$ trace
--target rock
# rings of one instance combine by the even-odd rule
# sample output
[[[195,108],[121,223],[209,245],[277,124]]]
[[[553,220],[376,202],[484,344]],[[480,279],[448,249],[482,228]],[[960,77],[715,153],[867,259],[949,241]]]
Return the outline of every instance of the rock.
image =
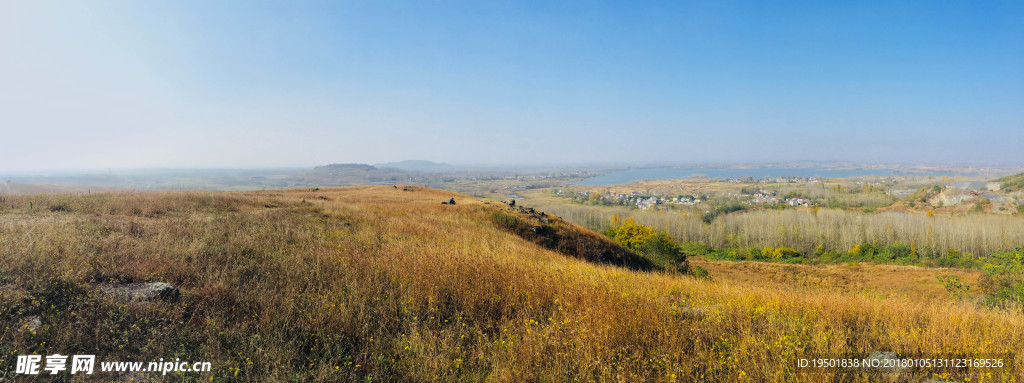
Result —
[[[33,332],[37,331],[42,325],[40,317],[34,315],[25,318],[24,322],[25,322],[24,326],[28,331]]]
[[[128,301],[174,300],[180,297],[180,293],[178,289],[172,285],[164,282],[151,282],[148,283],[107,284],[99,286],[99,290],[105,294],[120,299]]]
[[[547,226],[536,226],[532,228],[533,233],[538,235],[545,236],[549,235],[553,233],[553,229]]]

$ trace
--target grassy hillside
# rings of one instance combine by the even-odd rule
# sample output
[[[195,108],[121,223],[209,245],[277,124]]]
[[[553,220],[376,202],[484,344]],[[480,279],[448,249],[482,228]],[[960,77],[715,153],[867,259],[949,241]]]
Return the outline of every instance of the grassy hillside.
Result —
[[[15,355],[90,352],[114,360],[175,359],[213,361],[213,373],[170,375],[171,379],[213,381],[715,381],[738,382],[828,381],[900,381],[933,378],[920,375],[800,374],[794,366],[797,356],[892,351],[905,354],[1021,352],[1024,348],[1024,316],[1018,311],[986,309],[947,297],[895,293],[882,296],[844,289],[809,289],[784,283],[762,286],[723,279],[703,280],[652,270],[633,254],[586,230],[560,221],[550,237],[529,214],[436,189],[375,187],[236,193],[166,193],[0,196],[0,319],[6,326],[0,337],[0,354],[9,367]],[[181,288],[180,300],[124,304],[95,291],[95,283],[165,281]],[[23,323],[37,315],[42,325],[32,332]],[[1014,379],[1021,380],[1022,362],[1015,361]],[[454,196],[456,206],[439,204]],[[14,370],[0,369],[0,379]],[[96,375],[97,382],[113,376]]]
[[[1011,191],[1020,190],[1024,189],[1024,173],[1003,177],[997,180],[997,181],[1001,183],[1001,189],[1007,191]]]

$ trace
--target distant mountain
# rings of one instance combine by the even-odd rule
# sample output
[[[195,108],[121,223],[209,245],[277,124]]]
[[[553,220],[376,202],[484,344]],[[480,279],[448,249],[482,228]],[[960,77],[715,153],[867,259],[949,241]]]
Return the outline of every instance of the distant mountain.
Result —
[[[328,185],[333,186],[379,184],[391,184],[410,181],[410,174],[405,170],[393,168],[380,168],[365,164],[330,164],[315,167],[310,171],[296,173],[296,177],[304,184]]]
[[[405,160],[405,161],[376,164],[374,165],[380,168],[390,168],[414,171],[435,171],[448,170],[453,168],[452,165],[424,160]]]
[[[373,166],[365,164],[359,164],[353,163],[351,164],[333,164],[318,166],[314,167],[314,171],[326,172],[349,171],[358,171],[360,170],[365,171],[378,170]]]

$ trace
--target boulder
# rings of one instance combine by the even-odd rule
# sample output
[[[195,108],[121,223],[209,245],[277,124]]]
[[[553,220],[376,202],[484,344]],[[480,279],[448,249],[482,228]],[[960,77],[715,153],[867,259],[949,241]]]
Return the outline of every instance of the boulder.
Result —
[[[127,301],[176,300],[180,295],[179,290],[173,285],[163,282],[150,282],[148,283],[105,284],[99,286],[99,290],[104,294]]]
[[[40,317],[35,315],[24,318],[24,326],[28,331],[33,332],[37,331],[41,326],[42,328],[42,323]]]

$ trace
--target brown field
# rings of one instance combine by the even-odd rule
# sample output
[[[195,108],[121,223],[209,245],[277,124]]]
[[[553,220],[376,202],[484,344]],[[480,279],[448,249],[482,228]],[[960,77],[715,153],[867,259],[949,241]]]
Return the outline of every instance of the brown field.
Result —
[[[951,295],[938,281],[938,276],[955,276],[968,285],[977,286],[982,272],[974,270],[936,268],[926,268],[914,266],[858,264],[854,265],[808,265],[745,261],[740,262],[728,261],[710,261],[699,258],[690,259],[691,264],[702,267],[710,272],[714,280],[723,284],[761,286],[774,289],[813,293],[846,292],[854,292],[862,295],[886,298],[893,297],[915,298],[930,301],[948,301]]]
[[[891,351],[907,355],[945,353],[1020,353],[1024,348],[1024,315],[1017,309],[990,309],[945,297],[928,281],[935,270],[831,267],[791,271],[788,265],[709,264],[711,282],[677,274],[635,271],[564,256],[495,226],[493,216],[505,206],[439,190],[366,187],[235,193],[144,193],[0,196],[0,316],[5,328],[0,335],[0,353],[9,359],[19,354],[94,353],[111,360],[145,360],[168,357],[213,362],[212,374],[171,376],[174,381],[716,381],[731,382],[967,380],[974,381],[1018,381],[1024,378],[1024,360],[992,375],[974,369],[967,376],[885,375],[798,372],[794,364],[798,356]],[[94,291],[95,282],[165,281],[181,288],[180,302],[121,303]],[[23,323],[31,315],[41,317],[42,327],[32,332]],[[825,287],[783,288],[805,281]],[[600,239],[579,228],[580,241]],[[95,375],[95,382],[114,379],[112,375]],[[457,206],[439,204],[454,196]],[[13,369],[0,372],[5,381]]]

